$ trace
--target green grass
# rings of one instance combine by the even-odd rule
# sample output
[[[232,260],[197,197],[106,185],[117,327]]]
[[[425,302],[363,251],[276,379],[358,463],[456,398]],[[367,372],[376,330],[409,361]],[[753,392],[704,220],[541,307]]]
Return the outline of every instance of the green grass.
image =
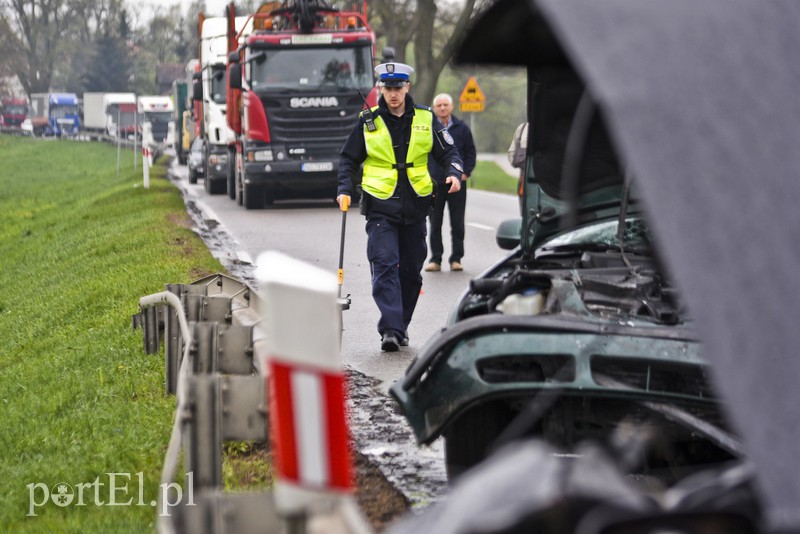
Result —
[[[164,395],[163,355],[145,355],[141,331],[131,332],[131,315],[137,312],[139,297],[164,290],[165,283],[189,283],[204,275],[223,270],[191,228],[178,190],[166,180],[163,166],[153,168],[149,191],[142,188],[141,163],[135,173],[130,152],[124,152],[122,174],[117,178],[116,148],[100,144],[63,141],[51,142],[0,136],[3,167],[0,177],[0,262],[3,280],[0,301],[0,532],[140,532],[154,529],[156,510],[148,505],[157,495],[160,470],[172,423],[175,399]],[[37,517],[26,517],[29,511],[29,484],[42,483],[51,488],[57,483],[86,484],[101,480],[100,499],[108,502],[108,473],[128,473],[131,479],[119,478],[117,486],[128,486],[116,494],[117,502],[138,501],[138,475],[144,482],[144,506],[97,506],[92,489],[86,490],[85,505],[60,507],[50,502],[35,510]]]
[[[511,176],[501,169],[496,163],[488,161],[478,161],[474,170],[468,181],[468,187],[476,189],[508,194],[516,194],[517,186],[517,177]]]

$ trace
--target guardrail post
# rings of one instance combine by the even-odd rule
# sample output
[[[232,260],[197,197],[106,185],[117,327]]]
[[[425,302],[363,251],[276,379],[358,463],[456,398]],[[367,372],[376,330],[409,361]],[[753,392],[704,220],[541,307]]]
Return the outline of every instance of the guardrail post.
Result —
[[[187,377],[185,393],[190,407],[190,414],[185,421],[188,437],[186,441],[186,451],[187,471],[192,472],[195,488],[216,488],[222,485],[222,440],[219,416],[218,380],[216,375],[195,375]]]
[[[275,500],[277,509],[293,529],[304,525],[303,519],[316,510],[333,505],[351,490],[351,459],[345,411],[343,366],[339,348],[340,316],[337,301],[337,280],[334,274],[276,252],[266,252],[259,257],[256,275],[261,285],[262,325],[265,331],[264,343],[267,362],[258,368],[268,370],[270,428],[275,460]]]
[[[182,347],[179,321],[177,315],[177,310],[171,309],[165,309],[165,331],[164,335],[165,351],[165,389],[167,395],[174,394],[177,388],[177,380],[179,367],[182,355]],[[182,284],[166,284],[165,290],[180,297]]]

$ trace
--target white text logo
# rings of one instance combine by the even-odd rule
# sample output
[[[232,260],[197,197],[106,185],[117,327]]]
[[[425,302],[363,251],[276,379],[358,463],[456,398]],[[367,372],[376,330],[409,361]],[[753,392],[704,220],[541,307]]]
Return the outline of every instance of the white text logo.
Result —
[[[294,108],[321,107],[335,107],[339,105],[337,97],[295,97],[290,99],[290,107]]]
[[[159,506],[159,516],[170,516],[169,509],[183,502],[184,495],[181,485],[177,483],[167,483],[159,485],[160,504],[158,500],[144,501],[144,476],[142,471],[132,475],[128,473],[106,473],[102,480],[100,475],[92,482],[71,485],[65,482],[59,482],[50,487],[41,481],[26,485],[29,493],[29,509],[26,517],[37,517],[36,509],[50,502],[59,507],[76,506],[86,506],[90,504],[97,506]],[[193,496],[193,473],[189,471],[186,475],[187,488],[188,486],[186,505],[194,505]]]

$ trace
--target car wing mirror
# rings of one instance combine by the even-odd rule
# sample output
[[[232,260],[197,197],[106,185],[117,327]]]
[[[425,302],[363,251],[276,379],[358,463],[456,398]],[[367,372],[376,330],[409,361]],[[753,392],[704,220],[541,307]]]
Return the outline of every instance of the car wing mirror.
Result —
[[[517,218],[515,219],[505,220],[499,225],[496,234],[496,242],[501,249],[507,250],[511,250],[519,246],[522,224],[522,218]]]

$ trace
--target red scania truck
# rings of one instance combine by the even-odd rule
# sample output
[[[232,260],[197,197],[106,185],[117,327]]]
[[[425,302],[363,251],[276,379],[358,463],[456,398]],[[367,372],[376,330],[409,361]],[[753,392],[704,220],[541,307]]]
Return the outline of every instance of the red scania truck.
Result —
[[[263,4],[252,17],[253,25],[249,36],[236,35],[232,22],[228,24],[229,46],[227,122],[236,134],[235,199],[248,209],[258,209],[284,198],[335,198],[339,152],[366,101],[372,107],[377,101],[373,75],[376,36],[367,22],[365,2],[360,2],[345,12],[320,0],[291,0]],[[236,20],[232,3],[228,9],[228,21]]]

